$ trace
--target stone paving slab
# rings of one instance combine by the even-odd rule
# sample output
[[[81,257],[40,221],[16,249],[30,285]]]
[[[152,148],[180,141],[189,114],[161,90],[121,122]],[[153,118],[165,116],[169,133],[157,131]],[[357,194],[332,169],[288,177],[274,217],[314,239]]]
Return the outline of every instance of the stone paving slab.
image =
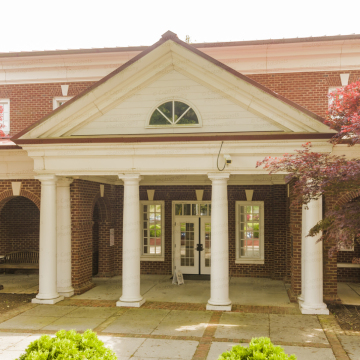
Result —
[[[88,329],[92,330],[102,323],[105,320],[102,318],[87,318],[69,317],[65,317],[59,318],[47,325],[41,328],[43,330],[52,330],[56,331],[61,330],[69,330],[84,331]]]
[[[191,311],[186,311],[174,310],[169,312],[165,318],[161,321],[157,327],[152,333],[152,335],[158,335],[181,336],[189,336],[202,337],[208,323],[211,317],[212,312]]]
[[[336,360],[335,356],[330,348],[315,348],[311,347],[291,346],[281,346],[288,355],[294,354],[297,356],[297,360]],[[223,352],[231,350],[232,347],[240,344],[233,342],[218,342],[214,341],[211,345],[209,353],[208,352],[207,360],[217,360],[218,358]],[[241,343],[240,346],[248,346],[248,343]]]
[[[322,344],[329,344],[327,338],[322,329],[303,328],[287,327],[282,327],[272,326],[270,322],[270,337],[273,342],[300,343],[309,344],[313,343]]]
[[[24,329],[33,330],[39,330],[52,323],[58,319],[58,317],[42,316],[44,317],[32,316],[20,316],[20,315],[15,317],[0,324],[0,329],[16,329],[20,331]]]
[[[108,336],[99,336],[99,339],[103,341],[105,345],[116,353],[118,360],[122,360],[129,359],[135,352],[144,342],[147,339],[143,338],[120,338]]]
[[[221,317],[214,336],[215,338],[246,339],[250,339],[253,337],[267,337],[270,335],[269,322],[269,318],[268,314],[255,314],[233,313],[222,313]]]
[[[109,333],[138,334],[151,334],[170,311],[171,310],[141,309],[130,309],[124,313],[119,317],[111,324],[102,331]]]
[[[99,308],[83,307],[79,307],[74,310],[69,314],[64,316],[68,317],[87,318],[101,318],[105,319],[119,312],[119,308]]]
[[[191,360],[195,352],[199,342],[195,341],[173,340],[150,339],[146,339],[145,341],[139,348],[135,353],[133,359],[156,358],[176,359]]]
[[[360,336],[356,336],[338,335],[341,344],[347,353],[350,359],[353,360],[359,360],[360,358]]]
[[[40,305],[35,307],[20,314],[20,316],[32,316],[43,317],[43,316],[47,317],[51,316],[52,317],[60,317],[66,315],[75,310],[76,310],[76,308],[71,306],[58,306],[54,307],[53,305]]]
[[[23,333],[11,333],[1,332],[0,335],[0,353],[5,350],[29,336],[29,334]]]
[[[291,315],[273,314],[269,314],[270,326],[279,327],[304,328],[322,329],[321,325],[316,315]]]

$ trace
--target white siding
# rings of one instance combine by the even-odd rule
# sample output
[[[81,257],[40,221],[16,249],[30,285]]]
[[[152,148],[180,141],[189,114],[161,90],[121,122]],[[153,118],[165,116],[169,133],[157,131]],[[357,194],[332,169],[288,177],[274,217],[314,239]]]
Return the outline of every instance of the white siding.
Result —
[[[198,83],[174,70],[154,82],[117,106],[104,115],[74,132],[72,135],[105,135],[128,134],[183,133],[220,132],[256,132],[283,131],[266,120],[246,110],[220,94]],[[191,103],[200,116],[201,127],[146,128],[153,109],[161,103],[172,99]]]

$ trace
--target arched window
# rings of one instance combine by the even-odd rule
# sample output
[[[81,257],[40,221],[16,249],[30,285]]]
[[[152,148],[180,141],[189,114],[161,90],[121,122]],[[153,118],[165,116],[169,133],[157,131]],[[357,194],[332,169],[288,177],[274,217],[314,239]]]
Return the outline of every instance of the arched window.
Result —
[[[199,125],[199,121],[197,116],[194,110],[188,105],[182,102],[178,101],[169,101],[157,107],[151,116],[150,120],[149,125],[162,125],[160,126],[169,125]]]

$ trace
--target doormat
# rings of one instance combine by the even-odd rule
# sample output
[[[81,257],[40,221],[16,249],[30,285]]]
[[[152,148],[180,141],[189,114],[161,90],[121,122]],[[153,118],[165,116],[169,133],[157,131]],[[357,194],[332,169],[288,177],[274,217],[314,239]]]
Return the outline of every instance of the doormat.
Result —
[[[206,275],[190,274],[183,274],[184,281],[185,280],[203,280],[210,281],[210,275]]]

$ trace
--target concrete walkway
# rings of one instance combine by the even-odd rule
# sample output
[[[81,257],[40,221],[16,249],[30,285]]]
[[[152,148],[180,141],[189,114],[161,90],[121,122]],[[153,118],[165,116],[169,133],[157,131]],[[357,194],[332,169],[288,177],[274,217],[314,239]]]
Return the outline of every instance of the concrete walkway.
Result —
[[[145,297],[147,301],[206,304],[210,296],[210,281],[185,280],[185,285],[173,285],[169,275],[141,275],[141,294]],[[265,306],[295,307],[295,304],[291,303],[288,297],[284,283],[281,281],[258,278],[238,278],[232,277],[230,280],[230,297],[233,304]],[[117,276],[110,278],[93,278],[94,283],[98,286],[81,295],[72,297],[76,299],[103,300],[118,300],[122,293],[121,282],[121,276]]]
[[[89,328],[97,332],[106,345],[113,349],[120,360],[131,359],[181,359],[185,360],[200,359],[215,360],[223,352],[240,343],[248,344],[252,337],[268,336],[277,345],[281,345],[288,354],[296,354],[299,360],[332,360],[336,359],[320,318],[312,315],[267,314],[261,306],[258,313],[223,312],[200,311],[177,309],[171,310],[163,308],[157,309],[130,309],[124,308],[27,304],[11,317],[0,316],[0,359],[5,360],[13,360],[21,354],[29,343],[43,334],[53,334],[60,329],[84,331]],[[356,347],[356,342],[351,342],[348,347]]]
[[[338,295],[342,301],[343,304],[350,305],[359,305],[360,307],[360,283],[338,283]]]

